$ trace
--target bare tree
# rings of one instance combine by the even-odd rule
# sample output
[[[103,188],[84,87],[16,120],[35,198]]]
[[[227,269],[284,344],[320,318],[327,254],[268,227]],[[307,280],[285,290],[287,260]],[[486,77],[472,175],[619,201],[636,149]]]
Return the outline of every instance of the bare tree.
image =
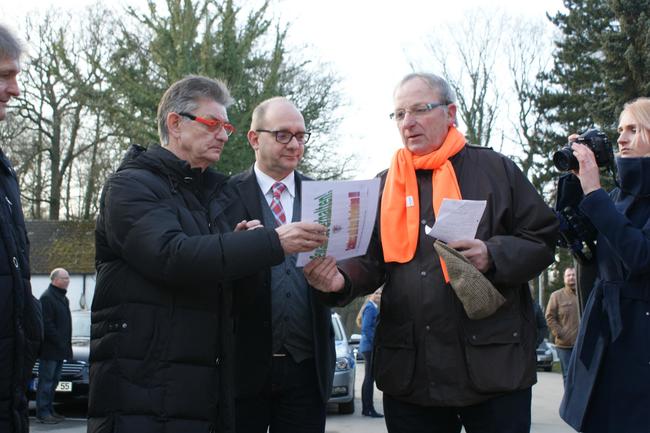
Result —
[[[31,217],[42,218],[43,204],[47,205],[49,219],[59,219],[61,208],[65,207],[65,218],[80,217],[79,213],[71,211],[72,201],[86,200],[93,201],[96,197],[83,196],[77,191],[84,186],[91,191],[97,179],[90,177],[83,180],[74,174],[73,167],[87,151],[97,152],[97,147],[108,142],[110,136],[104,127],[96,125],[97,113],[102,109],[101,100],[97,98],[105,80],[100,71],[100,65],[105,51],[102,47],[107,46],[109,15],[104,9],[90,10],[80,21],[50,11],[41,18],[33,17],[28,18],[25,29],[27,42],[33,50],[23,72],[23,91],[19,100],[18,119],[22,129],[20,135],[14,138],[11,147],[23,162],[21,175],[28,185],[26,200]],[[83,27],[75,28],[77,22],[83,23]]]
[[[544,132],[545,122],[543,117],[538,111],[535,102],[536,95],[543,91],[544,82],[537,78],[550,67],[552,59],[552,43],[543,44],[539,41],[552,41],[548,23],[541,20],[519,20],[511,22],[506,48],[508,63],[509,78],[513,88],[513,101],[517,104],[508,104],[512,109],[509,118],[514,135],[508,139],[516,145],[516,152],[512,156],[518,163],[523,172],[540,192],[548,191],[548,184],[554,177],[550,154],[552,150],[545,147]]]
[[[427,45],[435,61],[434,68],[441,71],[454,90],[457,96],[458,115],[467,128],[466,135],[470,143],[486,146],[492,145],[493,133],[501,100],[500,89],[496,82],[496,66],[500,51],[504,25],[508,19],[503,15],[497,15],[480,9],[465,16],[461,23],[449,23],[444,26],[447,31],[438,31],[432,36]],[[411,62],[412,68],[425,66]]]

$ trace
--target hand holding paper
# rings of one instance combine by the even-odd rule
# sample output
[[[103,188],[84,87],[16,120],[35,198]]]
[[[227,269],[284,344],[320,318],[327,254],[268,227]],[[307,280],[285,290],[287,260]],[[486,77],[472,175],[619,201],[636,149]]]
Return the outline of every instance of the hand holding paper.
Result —
[[[309,285],[323,292],[337,292],[343,289],[345,282],[343,275],[341,274],[336,265],[336,260],[332,257],[319,257],[306,264],[303,270],[306,279]]]
[[[448,246],[458,251],[462,255],[478,270],[483,273],[487,272],[492,266],[492,260],[489,254],[487,247],[483,241],[479,239],[467,239],[465,240],[454,241],[447,243]]]

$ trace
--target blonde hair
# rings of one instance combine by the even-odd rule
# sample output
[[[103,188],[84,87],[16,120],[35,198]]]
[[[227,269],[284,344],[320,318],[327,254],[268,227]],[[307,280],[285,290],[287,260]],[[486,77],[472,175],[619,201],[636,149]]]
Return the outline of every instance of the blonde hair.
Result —
[[[362,321],[363,313],[368,303],[368,301],[373,295],[377,294],[381,295],[383,288],[383,284],[381,287],[377,289],[372,293],[368,295],[364,298],[364,301],[357,315],[356,319],[356,323],[359,328],[363,327],[362,326]]]
[[[619,117],[619,123],[622,116],[625,112],[629,113],[634,119],[637,125],[637,132],[634,139],[634,145],[637,145],[638,141],[642,140],[646,143],[650,143],[650,98],[646,97],[640,97],[629,102],[624,105],[624,108]]]

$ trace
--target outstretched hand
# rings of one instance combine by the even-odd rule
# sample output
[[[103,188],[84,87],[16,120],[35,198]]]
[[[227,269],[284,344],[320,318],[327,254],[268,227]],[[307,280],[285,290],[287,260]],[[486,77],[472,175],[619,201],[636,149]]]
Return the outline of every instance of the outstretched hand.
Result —
[[[316,258],[311,261],[303,268],[303,272],[307,281],[310,285],[318,290],[326,293],[333,292],[339,292],[344,288],[345,280],[343,276],[336,265],[336,260],[332,257],[329,256]]]
[[[327,228],[321,224],[306,222],[295,222],[280,226],[275,229],[279,236],[282,247],[286,254],[291,254],[295,253],[312,251],[324,243],[327,239]]]

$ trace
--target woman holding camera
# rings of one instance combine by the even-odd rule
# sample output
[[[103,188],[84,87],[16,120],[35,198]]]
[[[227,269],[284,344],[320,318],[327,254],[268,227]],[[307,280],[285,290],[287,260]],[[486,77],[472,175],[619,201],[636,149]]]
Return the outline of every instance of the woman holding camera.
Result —
[[[603,432],[650,433],[650,98],[639,98],[625,105],[619,119],[618,155],[616,159],[619,187],[608,194],[601,188],[599,170],[593,153],[586,145],[572,143],[573,154],[579,162],[578,177],[584,193],[580,208],[598,230],[596,261],[598,270],[598,278],[586,304],[575,348],[571,359],[565,394],[560,410],[561,417],[577,430],[587,433]]]

